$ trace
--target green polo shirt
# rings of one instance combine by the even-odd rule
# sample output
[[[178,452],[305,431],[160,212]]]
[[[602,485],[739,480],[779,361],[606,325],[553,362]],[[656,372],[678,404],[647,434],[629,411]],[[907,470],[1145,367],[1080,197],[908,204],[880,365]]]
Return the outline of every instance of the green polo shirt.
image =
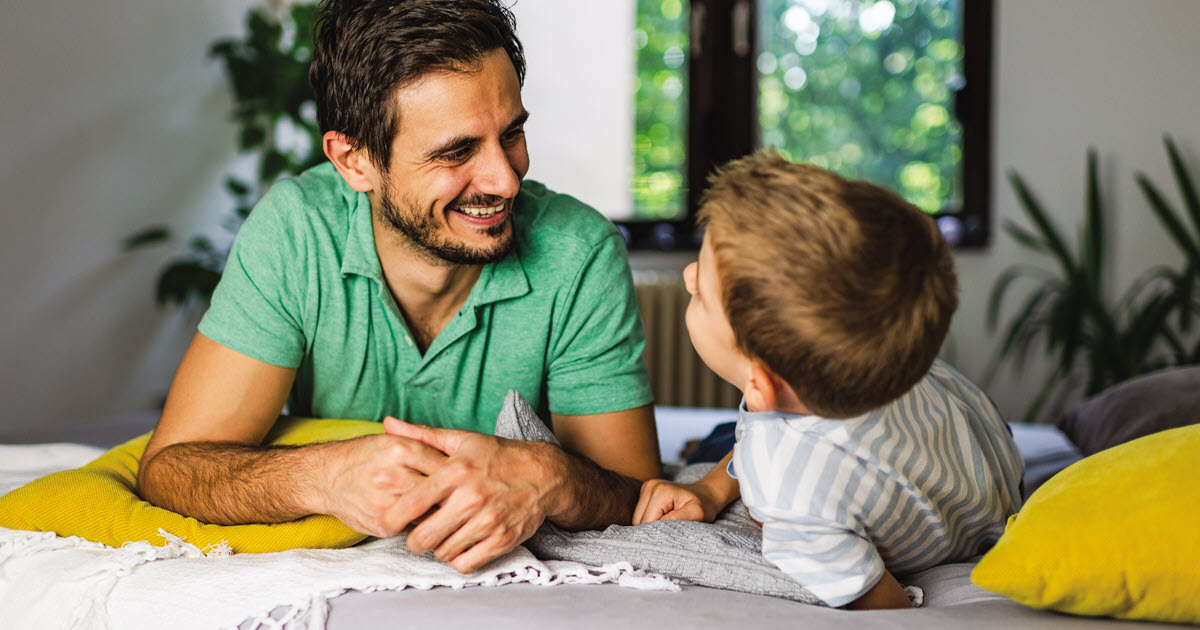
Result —
[[[513,206],[515,250],[501,261],[485,266],[462,308],[421,356],[384,280],[374,242],[368,197],[349,188],[329,162],[275,185],[259,203],[237,235],[221,280],[198,330],[207,337],[238,352],[273,365],[298,369],[288,411],[299,416],[378,420],[390,414],[414,423],[491,433],[507,390],[516,389],[548,420],[548,412],[573,415],[614,412],[648,404],[652,399],[642,355],[644,339],[623,242],[613,223],[583,203],[526,180]]]

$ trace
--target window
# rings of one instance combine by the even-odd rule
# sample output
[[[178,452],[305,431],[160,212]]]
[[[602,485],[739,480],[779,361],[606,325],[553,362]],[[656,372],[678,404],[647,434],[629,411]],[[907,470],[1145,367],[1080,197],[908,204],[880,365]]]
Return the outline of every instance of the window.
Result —
[[[814,162],[848,176],[868,179],[897,191],[935,217],[948,240],[957,246],[978,246],[987,242],[990,195],[990,84],[992,0],[693,0],[637,0],[636,33],[635,123],[633,133],[632,220],[620,221],[634,248],[686,249],[697,245],[691,221],[707,175],[718,165],[762,146],[773,146],[792,159]]]

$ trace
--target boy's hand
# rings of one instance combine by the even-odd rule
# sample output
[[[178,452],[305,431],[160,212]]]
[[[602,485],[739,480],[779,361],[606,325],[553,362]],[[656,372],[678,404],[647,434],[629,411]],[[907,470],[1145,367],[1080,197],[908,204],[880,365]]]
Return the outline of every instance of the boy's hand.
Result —
[[[706,522],[712,522],[724,507],[705,484],[699,482],[692,484],[678,484],[660,479],[653,479],[644,482],[633,518],[634,525],[661,520],[684,520]]]

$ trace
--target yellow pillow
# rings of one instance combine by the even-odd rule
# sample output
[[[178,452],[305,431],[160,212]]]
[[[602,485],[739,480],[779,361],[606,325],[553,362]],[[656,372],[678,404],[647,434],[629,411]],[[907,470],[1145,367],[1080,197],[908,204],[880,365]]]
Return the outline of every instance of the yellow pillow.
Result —
[[[164,542],[158,534],[160,528],[204,550],[225,541],[235,553],[265,553],[297,548],[342,548],[354,545],[366,538],[331,516],[315,515],[285,523],[226,526],[208,524],[152,505],[142,500],[135,492],[138,465],[151,435],[146,434],[114,448],[83,467],[45,476],[0,497],[0,527],[38,531],[52,531],[61,536],[75,536],[116,547],[132,541]],[[382,424],[362,421],[282,418],[265,439],[269,444],[292,445],[342,440],[383,432]]]
[[[994,548],[984,556],[971,575],[976,584],[1030,606],[1074,614],[1181,623],[1200,623],[1200,600],[1196,591],[1200,578],[1200,424],[1158,433],[1097,453],[1065,469],[1037,490],[1016,516],[1010,518],[1005,532]]]

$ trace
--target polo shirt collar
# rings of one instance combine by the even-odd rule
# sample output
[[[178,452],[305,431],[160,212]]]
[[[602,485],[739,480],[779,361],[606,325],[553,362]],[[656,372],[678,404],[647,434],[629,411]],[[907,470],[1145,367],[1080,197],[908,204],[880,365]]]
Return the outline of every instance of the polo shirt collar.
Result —
[[[354,191],[348,187],[343,194],[349,209],[347,238],[341,266],[342,277],[353,274],[371,278],[382,283],[383,279],[380,263],[375,245],[369,198],[365,193]]]
[[[367,194],[350,190],[344,194],[349,207],[348,232],[341,268],[342,275],[355,274],[373,279],[383,285],[384,281],[375,243],[369,199]],[[467,306],[480,306],[525,295],[531,290],[518,249],[512,252],[499,262],[485,265],[467,301]]]

